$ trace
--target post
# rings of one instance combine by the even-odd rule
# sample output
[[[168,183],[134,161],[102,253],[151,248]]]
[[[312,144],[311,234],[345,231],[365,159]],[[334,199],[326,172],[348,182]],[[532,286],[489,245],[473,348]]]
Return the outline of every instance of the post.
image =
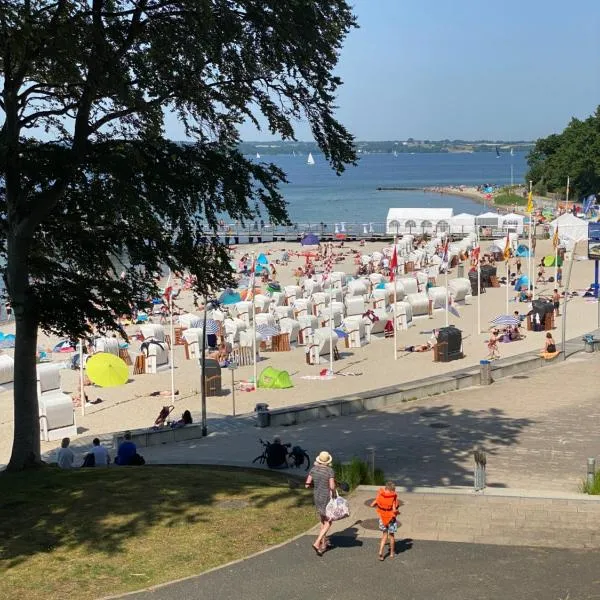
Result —
[[[81,338],[79,341],[79,357],[80,355],[79,364],[80,391],[81,407],[81,412],[82,416],[85,416],[85,401],[84,384],[83,361],[83,341]]]
[[[397,297],[396,278],[394,278],[394,308],[392,312],[393,322],[393,328],[394,356],[394,360],[398,360],[397,341]]]
[[[568,212],[569,204],[569,198],[570,178],[568,175],[567,179],[566,194],[566,204],[565,208],[566,212]]]
[[[479,240],[478,242],[479,248],[479,252],[477,268],[477,329],[477,335],[481,334],[481,248]]]
[[[236,416],[235,392],[235,379],[234,381],[235,376],[234,374],[236,369],[238,365],[235,361],[231,361],[228,366],[228,368],[231,372],[231,378],[232,400],[232,416]]]
[[[206,364],[205,348],[206,344],[206,335],[207,313],[209,303],[207,299],[205,299],[203,322],[201,356],[201,434],[203,437],[207,436],[207,427],[206,404],[205,368]]]
[[[555,262],[554,277],[554,281],[557,288],[559,287],[558,284],[558,245],[556,245],[555,250]]]
[[[375,465],[375,447],[370,446],[365,449],[369,452],[370,452],[370,458],[371,476],[374,477]]]
[[[568,298],[570,287],[570,281],[573,264],[578,242],[576,241],[573,248],[566,275],[564,289],[564,297],[562,311],[562,322],[561,343],[561,347],[563,355],[563,361],[566,360],[566,332],[567,314]]]
[[[587,474],[586,478],[588,486],[592,486],[594,483],[596,467],[596,463],[595,458],[591,457],[587,459]]]

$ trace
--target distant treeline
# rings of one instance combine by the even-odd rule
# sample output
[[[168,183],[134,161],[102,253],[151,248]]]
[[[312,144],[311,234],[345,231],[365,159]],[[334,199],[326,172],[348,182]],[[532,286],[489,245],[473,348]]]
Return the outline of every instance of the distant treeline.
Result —
[[[359,154],[367,153],[387,154],[398,153],[448,153],[495,152],[497,147],[500,153],[508,153],[512,147],[515,152],[528,152],[534,147],[534,142],[521,140],[517,141],[493,141],[479,140],[475,141],[457,140],[416,140],[410,137],[408,140],[398,141],[391,140],[387,141],[356,141],[356,147]],[[319,151],[315,142],[295,142],[289,141],[271,142],[249,141],[240,143],[240,149],[243,154],[278,155],[302,154],[306,155],[310,152],[314,153]]]

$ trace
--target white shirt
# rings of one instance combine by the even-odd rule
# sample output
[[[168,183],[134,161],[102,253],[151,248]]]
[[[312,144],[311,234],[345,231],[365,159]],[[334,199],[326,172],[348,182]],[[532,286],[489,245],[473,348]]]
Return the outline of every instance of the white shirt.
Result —
[[[60,468],[65,469],[69,469],[73,467],[74,459],[74,454],[72,450],[68,448],[59,448],[57,456],[57,463]]]
[[[90,452],[94,455],[95,459],[95,466],[105,466],[109,464],[109,455],[107,450],[104,446],[100,445],[95,447],[94,445]]]

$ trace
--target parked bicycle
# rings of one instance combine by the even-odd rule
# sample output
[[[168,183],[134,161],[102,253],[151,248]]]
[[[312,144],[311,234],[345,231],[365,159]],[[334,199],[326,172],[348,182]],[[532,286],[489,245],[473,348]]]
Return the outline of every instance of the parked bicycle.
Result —
[[[274,469],[289,468],[300,468],[306,463],[305,471],[310,468],[310,459],[308,454],[304,449],[299,446],[293,446],[289,443],[283,444],[277,436],[273,442],[265,441],[259,438],[259,443],[263,446],[263,450],[261,454],[252,460],[252,464],[265,464],[270,468]]]

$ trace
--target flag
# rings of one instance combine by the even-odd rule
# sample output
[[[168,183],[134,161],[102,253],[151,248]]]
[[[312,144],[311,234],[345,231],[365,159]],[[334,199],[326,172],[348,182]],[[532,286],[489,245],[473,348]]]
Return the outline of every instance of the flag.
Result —
[[[526,210],[526,212],[531,213],[532,213],[534,209],[533,196],[532,192],[530,191],[528,194],[528,202]]]
[[[556,226],[555,229],[554,234],[552,239],[552,243],[555,250],[559,245],[560,240],[559,237],[558,230],[558,226]]]
[[[449,238],[447,238],[444,247],[442,260],[447,263],[448,262],[449,254],[448,252],[449,248]]]
[[[246,300],[249,300],[253,298],[255,289],[256,264],[256,259],[257,258],[253,257],[251,265],[249,281],[248,286],[248,292],[246,296]]]
[[[395,274],[398,266],[397,253],[396,245],[394,242],[394,248],[392,258],[390,264],[390,281],[393,282],[395,278]]]
[[[595,200],[595,196],[596,195],[592,194],[585,198],[584,197],[582,210],[583,214],[587,214],[590,210]]]
[[[509,260],[511,254],[510,249],[511,251],[510,245],[509,234],[507,234],[505,246],[503,254],[504,260],[507,261]]]
[[[322,278],[323,281],[326,281],[332,271],[333,265],[333,251],[325,258],[324,263],[324,270]]]

